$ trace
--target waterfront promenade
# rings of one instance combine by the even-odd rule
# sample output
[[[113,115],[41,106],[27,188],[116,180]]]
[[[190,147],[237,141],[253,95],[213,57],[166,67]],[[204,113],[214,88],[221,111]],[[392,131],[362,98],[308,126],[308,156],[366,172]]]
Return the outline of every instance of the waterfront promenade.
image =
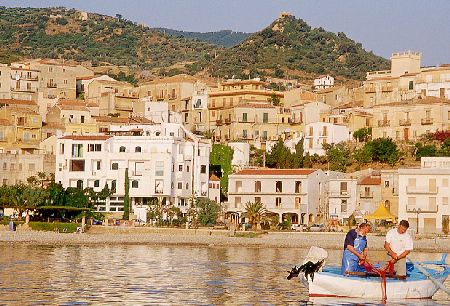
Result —
[[[70,234],[27,230],[21,230],[14,232],[0,230],[0,244],[21,243],[41,245],[164,245],[221,247],[238,246],[261,248],[267,247],[276,248],[308,248],[313,245],[328,249],[341,249],[345,233],[323,233],[295,232],[271,232],[259,234],[255,237],[251,232],[245,232],[237,231],[233,237],[228,230],[216,230],[204,228],[200,229],[184,229],[141,227],[132,228],[95,226],[86,233],[79,234],[75,233]],[[414,240],[414,247],[415,251],[434,252],[450,252],[450,237],[422,237],[418,236]],[[369,244],[371,250],[383,250],[384,236],[375,234],[368,234]]]

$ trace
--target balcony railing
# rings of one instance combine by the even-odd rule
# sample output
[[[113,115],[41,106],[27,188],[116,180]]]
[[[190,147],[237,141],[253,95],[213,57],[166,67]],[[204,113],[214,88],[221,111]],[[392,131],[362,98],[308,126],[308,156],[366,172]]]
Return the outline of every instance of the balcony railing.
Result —
[[[216,119],[216,124],[217,126],[221,126],[223,123],[222,119],[218,119],[217,121]]]
[[[422,118],[421,121],[421,125],[429,125],[433,124],[433,119],[431,118]]]
[[[289,123],[292,125],[298,125],[303,124],[303,121],[297,120],[291,120]]]
[[[389,127],[390,125],[390,120],[378,120],[378,127]]]
[[[373,93],[377,90],[375,90],[375,86],[365,86],[364,90],[365,90],[366,93]]]
[[[363,192],[361,193],[360,194],[360,198],[373,198],[373,192]]]
[[[230,124],[231,123],[231,119],[227,118],[225,120],[225,124]]]
[[[406,208],[406,212],[409,213],[419,214],[424,213],[437,213],[438,211],[438,205],[436,204],[429,204],[427,205],[420,205],[420,207],[418,207],[415,205],[407,205]],[[419,212],[417,211],[420,210]]]
[[[50,88],[55,88],[58,86],[56,85],[58,84],[49,82],[48,84],[47,82],[47,87]]]
[[[404,120],[400,120],[399,123],[400,126],[410,126],[411,124],[411,120],[409,119],[402,119]]]
[[[349,191],[332,191],[329,193],[329,197],[332,197],[337,198],[335,197],[342,198],[349,198],[350,196],[348,192]]]
[[[406,189],[406,193],[411,194],[437,194],[438,192],[438,187],[432,188],[430,188],[426,186],[421,186],[415,187],[407,186]]]

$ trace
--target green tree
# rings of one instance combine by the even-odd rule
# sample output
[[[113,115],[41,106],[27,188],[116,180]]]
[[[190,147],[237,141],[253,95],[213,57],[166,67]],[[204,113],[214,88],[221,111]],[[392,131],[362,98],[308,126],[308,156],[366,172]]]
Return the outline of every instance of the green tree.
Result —
[[[419,142],[415,144],[416,149],[415,154],[416,160],[420,160],[422,156],[423,157],[430,157],[437,156],[437,151],[438,151],[435,145],[434,144],[428,145],[424,145],[420,142]]]
[[[438,154],[439,156],[450,157],[450,138],[446,138],[441,145],[440,150],[439,148]]]
[[[353,133],[353,137],[360,142],[364,142],[368,141],[371,137],[372,133],[372,128],[368,127],[370,128],[362,128],[358,130]]]
[[[304,146],[303,148],[304,142],[304,138],[302,137],[300,141],[295,145],[295,152],[292,157],[292,164],[293,168],[303,168],[304,166]]]
[[[392,166],[399,160],[402,154],[398,149],[394,141],[390,138],[378,138],[366,144],[372,146],[374,154],[373,159],[374,160],[384,163],[387,163]]]
[[[213,144],[212,149],[210,156],[210,165],[220,165],[222,170],[222,176],[220,180],[222,194],[227,195],[228,185],[228,177],[232,171],[232,167],[231,163],[233,156],[234,150],[230,147],[225,145],[217,144]]]
[[[264,166],[263,165],[263,161],[265,152],[264,149],[259,149],[254,146],[255,145],[250,145],[250,165],[260,167]]]
[[[128,168],[126,168],[125,171],[125,180],[124,185],[125,189],[124,202],[124,208],[123,219],[128,220],[129,220],[130,206],[129,200],[130,202],[129,193],[129,183]]]
[[[204,226],[211,224],[215,224],[219,214],[220,210],[220,206],[216,202],[211,200],[207,198],[201,198],[196,201],[197,214],[199,223]]]
[[[349,147],[344,143],[343,142],[336,144],[323,144],[323,148],[326,152],[327,161],[328,161],[330,170],[337,171],[346,172],[347,168],[351,163],[351,156]]]
[[[257,230],[260,229],[261,222],[265,217],[267,211],[263,204],[259,202],[248,202],[245,207],[244,217],[248,218],[249,222],[251,225],[253,230]]]
[[[266,165],[270,168],[276,168],[280,169],[285,168],[292,168],[293,162],[292,154],[289,149],[285,146],[283,141],[280,137],[278,141],[274,146],[273,146],[269,154],[266,155]]]
[[[274,106],[279,106],[281,105],[281,101],[279,97],[275,94],[277,93],[272,93],[271,97],[271,101]]]

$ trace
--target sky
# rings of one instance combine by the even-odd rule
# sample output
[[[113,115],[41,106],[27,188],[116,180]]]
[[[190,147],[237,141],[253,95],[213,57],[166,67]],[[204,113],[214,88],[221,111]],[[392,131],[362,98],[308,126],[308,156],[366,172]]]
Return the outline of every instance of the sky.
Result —
[[[330,32],[343,32],[349,37],[362,44],[365,49],[388,59],[393,52],[412,50],[422,52],[422,67],[450,63],[450,0],[140,0],[0,0],[0,6],[13,7],[50,7],[61,6],[113,16],[120,13],[124,18],[140,23],[144,23],[151,27],[162,27],[185,31],[204,32],[226,30],[245,32],[256,32],[266,27],[278,17],[281,12],[288,12],[304,20],[313,27],[321,27]]]

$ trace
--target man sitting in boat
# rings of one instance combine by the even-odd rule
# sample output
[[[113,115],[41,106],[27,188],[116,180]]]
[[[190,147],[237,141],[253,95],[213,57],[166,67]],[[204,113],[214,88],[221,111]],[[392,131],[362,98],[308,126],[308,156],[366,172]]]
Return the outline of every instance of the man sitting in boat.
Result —
[[[348,232],[345,238],[344,245],[344,251],[342,261],[342,273],[345,275],[356,275],[360,274],[366,270],[360,263],[362,263],[366,260],[368,251],[366,235],[371,231],[371,225],[367,223],[361,223],[357,229],[353,229]]]
[[[405,220],[401,220],[397,228],[392,229],[387,233],[385,241],[384,246],[390,257],[390,262],[394,263],[394,269],[396,273],[396,277],[400,279],[406,279],[406,258],[408,254],[412,251],[413,247],[413,241],[411,237],[407,232],[407,230],[409,227],[409,222]]]

